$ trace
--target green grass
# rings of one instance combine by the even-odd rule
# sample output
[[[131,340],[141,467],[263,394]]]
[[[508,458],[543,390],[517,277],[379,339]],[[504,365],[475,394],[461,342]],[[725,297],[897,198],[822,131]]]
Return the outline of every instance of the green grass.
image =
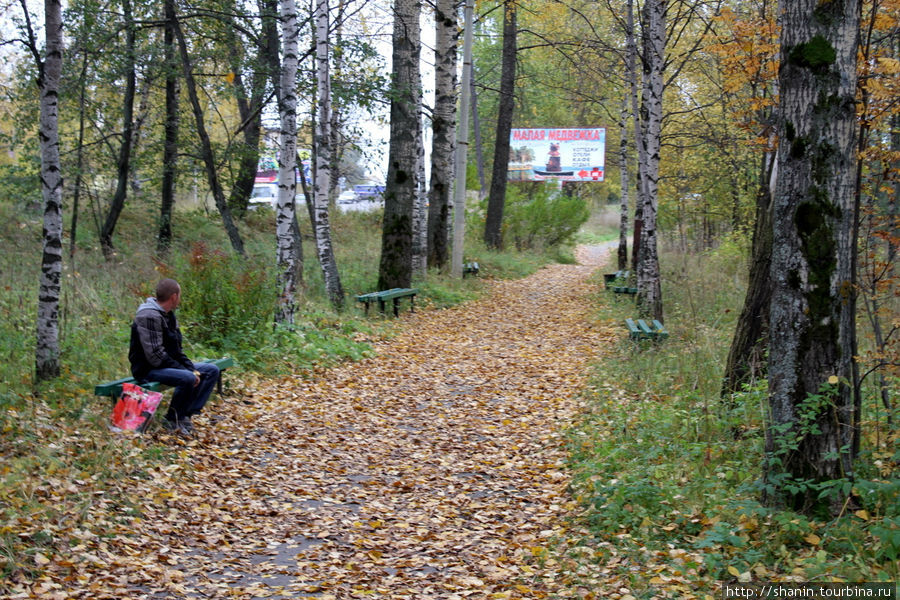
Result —
[[[628,340],[622,320],[634,313],[633,302],[602,293],[598,315],[623,333],[598,366],[588,393],[590,409],[569,437],[571,465],[576,475],[571,489],[585,509],[584,523],[593,544],[610,543],[646,569],[647,577],[632,577],[637,590],[649,595],[662,593],[648,584],[651,571],[689,579],[692,591],[712,594],[717,581],[733,579],[740,573],[765,581],[791,575],[808,581],[836,577],[849,581],[897,581],[900,552],[900,485],[895,468],[899,457],[888,433],[877,419],[877,400],[870,394],[863,409],[864,449],[858,462],[852,500],[839,519],[823,520],[761,506],[758,482],[763,458],[766,381],[758,382],[727,407],[718,397],[730,341],[743,299],[744,248],[727,242],[716,251],[694,256],[663,252],[662,260],[663,295],[669,339],[659,345],[636,346]]]

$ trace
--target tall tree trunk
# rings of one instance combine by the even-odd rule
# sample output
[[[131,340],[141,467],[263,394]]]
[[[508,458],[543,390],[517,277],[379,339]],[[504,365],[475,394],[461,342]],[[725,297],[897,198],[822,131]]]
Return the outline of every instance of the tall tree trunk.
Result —
[[[481,200],[486,195],[485,169],[480,121],[478,111],[478,104],[477,87],[475,82],[474,61],[473,61],[470,87],[471,91],[470,101],[471,101],[471,112],[473,135],[475,150],[476,167],[479,183],[479,194]]]
[[[324,276],[326,292],[332,305],[339,309],[343,307],[344,295],[333,250],[329,217],[329,194],[331,163],[330,132],[331,86],[329,70],[329,8],[327,0],[316,0],[316,47],[318,110],[315,141],[317,170],[316,169],[314,198],[315,206],[315,219],[314,228],[318,257]]]
[[[175,45],[175,29],[176,15],[175,0],[164,0],[164,51],[166,71],[165,78],[165,115],[160,219],[157,240],[157,252],[162,256],[167,255],[172,241],[172,217],[175,199],[177,168],[179,116],[178,62]]]
[[[637,307],[640,315],[663,321],[663,310],[661,293],[656,224],[662,116],[663,112],[663,71],[665,63],[667,0],[647,0],[643,6],[642,29],[644,56],[644,72],[642,92],[642,121],[643,129],[641,139],[644,148],[643,157],[646,162],[641,176],[644,194],[642,198],[640,252],[637,271]]]
[[[628,169],[628,129],[627,125],[628,109],[628,99],[629,95],[626,91],[623,97],[619,126],[620,132],[620,146],[619,150],[620,170],[620,215],[619,242],[617,252],[617,269],[622,270],[627,268],[628,261],[627,240],[630,179]]]
[[[814,0],[793,0],[780,5],[782,21],[779,116],[782,120],[774,210],[769,378],[770,423],[766,433],[766,502],[798,510],[841,509],[843,492],[832,488],[833,496],[823,498],[815,484],[853,477],[852,463],[853,421],[852,374],[855,307],[853,272],[854,193],[856,64],[858,43],[859,11],[858,0],[824,3]],[[825,389],[830,380],[841,382]]]
[[[297,273],[296,263],[298,258],[292,227],[295,214],[297,138],[296,111],[297,102],[296,89],[296,76],[299,62],[298,51],[299,25],[295,0],[282,0],[281,5],[284,56],[281,71],[281,100],[279,104],[281,126],[280,137],[278,198],[276,213],[276,266],[279,294],[279,302],[275,317],[276,323],[292,326],[296,309]]]
[[[452,185],[452,176],[456,107],[456,78],[457,56],[456,45],[458,36],[455,0],[437,0],[435,19],[435,104],[432,115],[432,139],[431,172],[428,213],[428,266],[443,268],[449,257],[449,215]]]
[[[35,383],[58,377],[60,372],[59,355],[59,301],[61,285],[62,255],[62,195],[63,183],[60,162],[58,127],[58,94],[62,68],[63,37],[62,28],[62,9],[60,0],[45,0],[45,56],[41,61],[38,54],[36,40],[29,40],[38,62],[39,74],[40,110],[41,185],[43,200],[42,254],[36,326]],[[23,9],[27,11],[26,2],[22,0]]]
[[[79,82],[79,130],[76,151],[76,176],[73,194],[70,236],[70,243],[69,258],[74,258],[76,249],[77,229],[81,195],[84,177],[84,139],[86,119],[85,111],[86,105],[87,72],[89,61],[89,54],[85,51],[82,58],[82,64]]]
[[[421,47],[419,18],[421,9],[421,0],[394,0],[393,52],[392,57],[393,67],[391,101],[389,161],[385,193],[385,203],[378,288],[410,287],[412,275],[413,210],[416,194],[417,147],[416,138],[418,100],[421,83],[419,60]]]
[[[484,241],[489,248],[498,249],[502,247],[502,225],[507,183],[510,146],[510,137],[514,107],[515,77],[517,46],[516,0],[504,0],[504,20],[500,90],[495,148],[491,183],[485,224]]]
[[[638,156],[636,186],[637,195],[635,203],[634,220],[632,243],[632,273],[637,274],[641,249],[642,216],[644,199],[646,195],[645,187],[646,151],[642,140],[644,128],[638,104],[639,99],[638,88],[638,72],[636,64],[637,52],[634,16],[634,0],[628,0],[626,10],[626,71],[629,89],[635,144]]]
[[[100,233],[100,240],[102,251],[107,259],[112,258],[114,250],[112,238],[117,222],[126,201],[130,168],[129,169],[134,127],[133,117],[136,88],[136,75],[135,26],[132,13],[131,0],[122,0],[122,4],[126,38],[125,65],[125,77],[126,83],[123,99],[123,130],[117,165],[117,184],[115,193],[110,205],[105,221]]]
[[[456,152],[454,160],[455,170],[455,178],[453,217],[453,240],[451,258],[451,270],[453,277],[463,277],[463,257],[465,234],[466,189],[466,175],[468,140],[468,104],[469,96],[461,93],[459,120],[456,135]],[[462,78],[460,89],[465,90],[470,86],[473,71],[472,52],[474,0],[466,0],[464,12],[464,33]]]
[[[228,35],[228,47],[235,97],[241,122],[242,143],[235,142],[238,156],[237,170],[227,204],[236,215],[241,216],[245,214],[254,185],[259,162],[259,148],[261,136],[263,103],[266,86],[269,77],[265,55],[267,48],[265,41],[265,32],[256,47],[256,59],[254,71],[250,78],[249,91],[242,74],[245,60],[242,43],[229,17]],[[260,17],[263,21],[273,18],[263,12]]]
[[[206,129],[203,113],[198,94],[192,66],[183,32],[176,15],[174,22],[174,30],[179,46],[183,71],[201,145],[201,154],[206,170],[208,181],[218,210],[222,218],[223,224],[233,249],[241,256],[245,256],[243,242],[239,232],[233,221],[230,210],[225,199],[223,190],[217,173],[215,159],[210,139]]]
[[[416,195],[413,210],[413,247],[412,268],[414,277],[425,277],[427,265],[427,218],[428,214],[427,205],[427,193],[425,169],[423,110],[423,98],[420,90],[418,103],[419,107],[417,119],[417,132],[416,136],[417,154],[416,179]]]
[[[330,116],[331,120],[329,128],[331,155],[331,163],[329,185],[329,199],[333,206],[339,194],[337,190],[340,183],[341,171],[341,165],[344,153],[343,118],[340,101],[335,99],[333,92],[331,96]],[[346,0],[338,0],[336,20],[335,42],[330,46],[332,50],[334,73],[339,82],[343,76],[344,60],[343,37],[343,23],[345,18]]]
[[[772,291],[770,272],[772,249],[772,201],[771,186],[775,156],[766,152],[761,159],[759,185],[756,200],[755,226],[752,241],[749,280],[743,306],[731,344],[721,390],[722,397],[726,399],[742,390],[744,385],[757,378],[763,377],[765,373],[765,355],[768,344],[769,309]]]

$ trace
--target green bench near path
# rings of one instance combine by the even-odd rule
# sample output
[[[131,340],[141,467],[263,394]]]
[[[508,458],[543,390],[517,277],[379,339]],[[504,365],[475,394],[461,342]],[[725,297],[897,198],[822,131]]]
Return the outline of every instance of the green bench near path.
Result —
[[[137,383],[133,377],[127,377],[118,380],[97,384],[94,392],[96,396],[108,396],[115,403],[121,394],[123,383]],[[217,359],[207,359],[195,361],[205,363],[214,364],[223,372],[228,368],[234,366],[234,361],[230,356]],[[142,388],[154,391],[158,391],[169,387],[164,384],[154,381],[148,381],[139,384]],[[222,394],[222,379],[220,375],[217,385],[217,393]]]
[[[637,287],[618,286],[614,286],[616,287],[612,287],[612,291],[616,294],[620,294],[635,295],[637,294]]]
[[[607,290],[623,286],[615,284],[621,284],[626,283],[630,275],[630,270],[621,270],[614,273],[607,273],[603,275],[605,288]]]
[[[629,331],[629,338],[633,341],[651,340],[652,341],[661,341],[668,337],[668,332],[662,324],[657,320],[653,320],[649,323],[642,319],[635,320],[630,318],[626,318],[625,323]]]
[[[410,297],[410,310],[414,313],[414,301],[415,297],[418,292],[418,288],[394,288],[388,290],[373,292],[356,296],[356,300],[365,304],[365,314],[368,315],[369,307],[371,303],[377,302],[381,313],[385,312],[386,303],[392,300],[394,316],[399,316],[399,302],[401,298]]]

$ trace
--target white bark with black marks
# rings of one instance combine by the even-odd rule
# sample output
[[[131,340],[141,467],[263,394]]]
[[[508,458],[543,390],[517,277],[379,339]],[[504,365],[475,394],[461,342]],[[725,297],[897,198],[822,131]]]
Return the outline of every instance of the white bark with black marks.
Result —
[[[317,115],[315,140],[317,165],[313,196],[315,213],[314,228],[318,258],[323,272],[327,296],[334,307],[340,309],[344,303],[344,296],[332,244],[329,214],[329,193],[331,178],[331,90],[329,57],[330,53],[329,26],[329,5],[327,0],[316,0],[315,12],[316,28]]]
[[[453,173],[453,160],[456,107],[456,82],[457,56],[456,45],[458,36],[457,21],[454,0],[437,0],[435,15],[436,36],[435,53],[435,104],[432,114],[432,144],[430,189],[429,193],[427,234],[428,238],[428,266],[442,268],[448,261],[449,238],[449,218]]]
[[[59,302],[61,286],[62,256],[62,198],[63,182],[60,161],[58,122],[58,99],[63,57],[62,7],[60,0],[45,0],[45,54],[43,60],[38,60],[39,73],[40,109],[39,137],[41,157],[41,185],[43,200],[42,254],[36,329],[35,374],[36,382],[58,377],[60,372],[59,353]],[[23,9],[27,9],[23,1]]]
[[[297,104],[296,79],[299,58],[298,53],[299,24],[295,0],[281,0],[282,39],[284,51],[279,89],[281,94],[279,105],[280,123],[279,180],[276,213],[276,246],[277,278],[280,296],[275,318],[276,322],[287,325],[293,324],[297,303],[297,263],[300,259],[293,227],[295,216],[297,136],[296,113]]]
[[[642,146],[641,158],[643,165],[641,172],[641,184],[642,188],[641,211],[640,250],[637,266],[637,304],[640,315],[664,321],[663,316],[657,241],[657,223],[658,191],[664,86],[663,73],[665,65],[667,0],[647,0],[643,6],[642,19],[643,65],[641,121],[642,130],[639,142]]]

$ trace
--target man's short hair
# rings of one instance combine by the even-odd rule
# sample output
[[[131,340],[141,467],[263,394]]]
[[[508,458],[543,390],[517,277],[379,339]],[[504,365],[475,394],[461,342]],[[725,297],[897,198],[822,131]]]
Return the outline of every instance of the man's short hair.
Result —
[[[164,302],[180,291],[180,285],[173,279],[167,278],[159,281],[156,288],[155,297],[157,301]]]

